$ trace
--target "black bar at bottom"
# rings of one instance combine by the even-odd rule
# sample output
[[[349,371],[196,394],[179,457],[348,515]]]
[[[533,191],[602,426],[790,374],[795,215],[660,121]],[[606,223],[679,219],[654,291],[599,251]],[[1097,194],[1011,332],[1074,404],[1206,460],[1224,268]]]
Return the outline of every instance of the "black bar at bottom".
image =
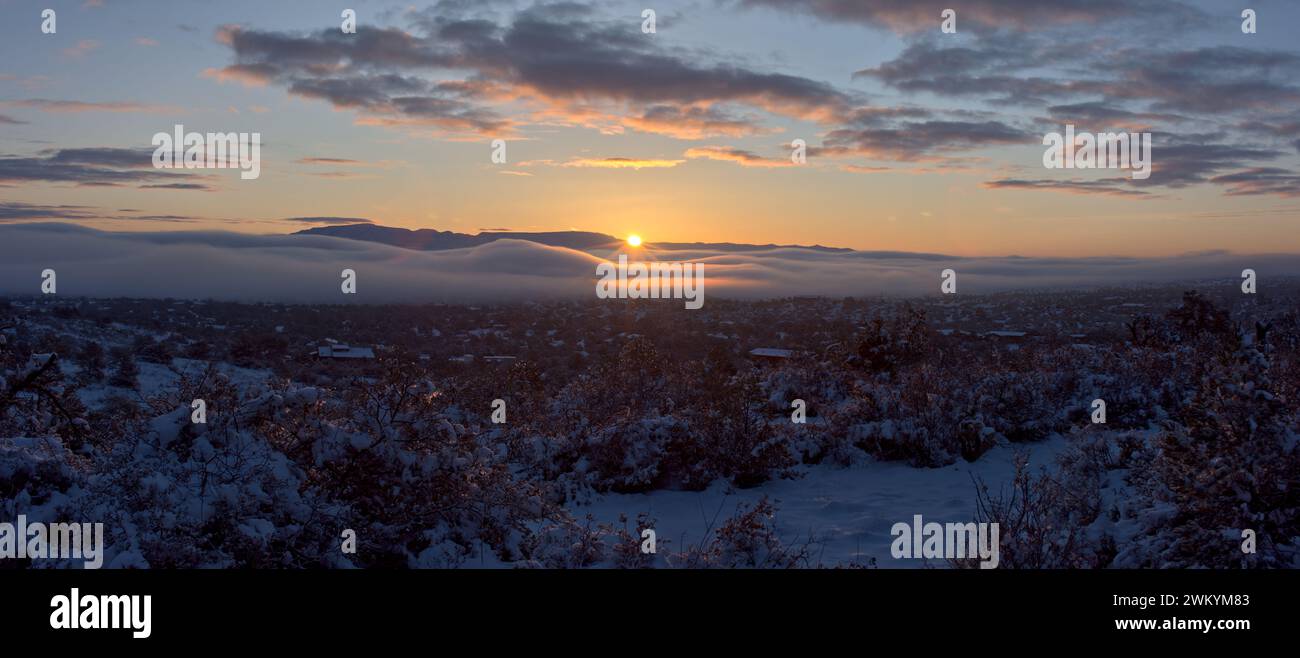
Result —
[[[962,638],[1040,638],[1059,643],[1122,647],[1130,644],[1226,642],[1244,648],[1269,639],[1287,639],[1295,628],[1300,572],[1156,571],[1021,571],[885,570],[784,572],[548,571],[113,571],[0,570],[0,631],[4,638],[23,637],[53,648],[64,643],[214,649],[259,646],[264,642],[338,647],[340,643],[409,641],[449,650],[476,629],[486,629],[492,642],[530,642],[546,636],[605,631],[627,640],[639,632],[653,632],[655,647],[686,646],[699,634],[720,642],[749,639],[761,646],[775,634],[792,639],[849,633],[877,637],[910,632],[938,648]],[[56,629],[50,624],[58,596],[70,597],[75,587],[83,613],[90,596],[150,595],[149,638],[135,638],[130,629]],[[1245,624],[1250,628],[1179,629],[1179,623]],[[1155,619],[1156,629],[1117,629],[1117,624],[1142,624]]]

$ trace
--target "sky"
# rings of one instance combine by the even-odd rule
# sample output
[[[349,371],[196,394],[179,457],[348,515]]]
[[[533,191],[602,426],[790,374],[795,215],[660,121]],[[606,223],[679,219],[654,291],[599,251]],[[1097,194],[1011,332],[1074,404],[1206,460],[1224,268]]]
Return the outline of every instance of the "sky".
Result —
[[[1019,0],[729,0],[562,3],[452,0],[431,3],[254,1],[0,0],[0,223],[65,222],[115,232],[195,231],[198,242],[223,232],[279,234],[353,218],[390,226],[452,230],[587,230],[654,241],[817,244],[863,250],[938,253],[967,258],[1175,257],[1190,253],[1300,254],[1300,5],[1289,1]],[[1042,137],[1069,123],[1081,130],[1151,132],[1154,160],[1150,179],[1133,181],[1125,170],[1046,169]],[[160,170],[152,167],[152,136],[178,125],[199,132],[259,132],[262,175],[243,181],[235,170]],[[1247,5],[1257,13],[1257,33],[1243,34],[1241,12]],[[342,33],[340,12],[355,9],[357,33]],[[940,13],[955,10],[957,33],[942,33]],[[791,162],[791,142],[807,143],[806,164]],[[40,31],[45,7],[56,11],[56,33]],[[506,141],[506,162],[491,161],[495,139]],[[655,10],[655,32],[643,32],[645,8]]]

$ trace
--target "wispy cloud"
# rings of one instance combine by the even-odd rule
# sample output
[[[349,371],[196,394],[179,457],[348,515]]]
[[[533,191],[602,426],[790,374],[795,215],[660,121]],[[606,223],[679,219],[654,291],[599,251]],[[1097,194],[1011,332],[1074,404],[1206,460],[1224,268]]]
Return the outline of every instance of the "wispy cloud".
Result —
[[[305,157],[294,161],[300,164],[325,165],[338,165],[363,166],[367,163],[357,160],[344,158],[322,157]]]
[[[991,189],[1008,189],[1041,190],[1078,194],[1096,194],[1117,196],[1148,197],[1148,192],[1130,187],[1127,178],[1108,178],[1093,180],[1015,179],[1002,179],[987,181],[982,186]]]
[[[748,167],[757,167],[768,168],[792,166],[794,162],[789,158],[767,158],[751,151],[730,147],[714,146],[696,147],[687,150],[683,155],[689,159],[705,159],[732,162]]]
[[[0,202],[0,221],[66,219],[88,219],[98,217],[93,207],[77,205],[54,205],[32,204],[21,202]]]
[[[1169,0],[967,0],[960,3],[943,0],[739,0],[742,6],[774,9],[798,15],[813,15],[833,22],[855,22],[905,33],[936,28],[941,12],[956,6],[962,23],[980,30],[1002,29],[1008,26],[1025,30],[1063,24],[1081,24],[1087,26],[1134,19],[1163,19],[1171,23],[1182,23],[1206,20],[1204,13],[1186,4]]]
[[[73,47],[67,48],[62,51],[65,56],[77,58],[81,57],[99,48],[100,44],[98,41],[90,39],[84,39],[77,42]]]
[[[91,206],[62,204],[58,205],[32,204],[23,202],[0,202],[0,222],[55,220],[79,222],[107,221],[186,222],[201,221],[205,218],[182,215],[164,215],[143,213],[136,209],[123,209],[111,210]]]
[[[675,167],[686,161],[679,159],[665,159],[613,157],[605,158],[578,158],[559,164],[564,167],[615,169],[669,168]]]
[[[326,216],[316,216],[314,217],[297,217],[285,218],[279,221],[298,223],[302,223],[324,225],[338,225],[365,224],[374,223],[370,220],[365,218]]]
[[[64,100],[36,99],[0,101],[0,107],[29,108],[47,112],[64,113],[104,112],[119,113],[173,113],[181,111],[179,107],[171,106],[144,104],[132,102],[98,102],[74,100]]]

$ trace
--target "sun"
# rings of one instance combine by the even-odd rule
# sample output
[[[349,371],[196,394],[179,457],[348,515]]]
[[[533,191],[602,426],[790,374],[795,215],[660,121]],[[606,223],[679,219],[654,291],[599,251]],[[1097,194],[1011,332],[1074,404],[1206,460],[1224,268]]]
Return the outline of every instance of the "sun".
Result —
[[[642,243],[641,236],[634,234],[628,236],[627,241],[628,245],[632,247],[639,247]]]

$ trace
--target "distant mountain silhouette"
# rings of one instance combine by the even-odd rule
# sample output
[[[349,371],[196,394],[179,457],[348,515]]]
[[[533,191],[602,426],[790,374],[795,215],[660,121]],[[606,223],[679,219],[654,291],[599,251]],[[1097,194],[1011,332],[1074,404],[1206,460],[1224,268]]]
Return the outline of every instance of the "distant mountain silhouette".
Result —
[[[315,227],[296,232],[295,235],[323,235],[384,244],[415,250],[434,251],[474,247],[502,239],[526,240],[545,245],[581,250],[617,249],[623,245],[623,241],[613,236],[593,232],[575,231],[535,232],[505,232],[499,231],[481,232],[475,235],[431,229],[413,230],[369,224],[344,225]],[[758,245],[727,243],[656,243],[646,243],[655,249],[674,250],[704,249],[716,251],[743,252],[787,248],[807,249],[824,252],[852,252],[852,249],[815,246],[783,245]]]

